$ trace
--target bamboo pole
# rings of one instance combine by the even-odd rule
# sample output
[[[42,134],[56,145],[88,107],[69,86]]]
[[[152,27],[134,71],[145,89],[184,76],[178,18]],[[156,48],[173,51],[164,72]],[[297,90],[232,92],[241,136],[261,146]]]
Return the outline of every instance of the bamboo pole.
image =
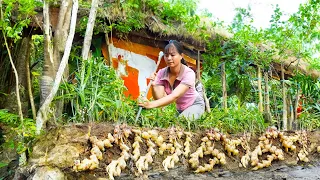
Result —
[[[264,95],[265,99],[264,109],[265,115],[265,119],[267,122],[271,122],[272,118],[270,110],[270,104],[269,89],[269,74],[267,70],[264,74],[265,86],[265,97]]]
[[[281,66],[281,72],[282,88],[283,104],[283,130],[287,130],[287,110],[286,95],[286,88],[284,78],[284,66],[282,61]]]
[[[274,92],[273,94],[273,102],[275,111],[274,115],[277,121],[277,125],[280,129],[280,123],[278,110],[278,106],[276,96]],[[270,76],[273,77],[272,70],[270,72]],[[276,74],[277,76],[279,75],[277,74]]]
[[[258,83],[258,93],[259,101],[258,106],[259,112],[261,112],[262,114],[263,110],[263,103],[262,88],[262,80],[261,69],[258,65],[257,69]]]

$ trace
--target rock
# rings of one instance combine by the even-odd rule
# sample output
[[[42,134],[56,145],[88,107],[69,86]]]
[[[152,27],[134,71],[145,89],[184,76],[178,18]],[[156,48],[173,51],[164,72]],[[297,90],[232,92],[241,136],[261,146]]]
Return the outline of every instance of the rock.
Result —
[[[29,177],[28,180],[60,180],[64,180],[66,179],[64,173],[63,173],[57,168],[53,168],[46,166],[38,168],[37,169],[33,177]]]
[[[41,137],[40,137],[38,141],[33,148],[31,156],[28,161],[30,166],[52,166],[62,168],[70,167],[74,165],[74,160],[78,159],[80,154],[84,153],[85,149],[88,145],[88,133],[87,126],[81,129],[74,126],[67,127],[54,129]]]
[[[275,179],[288,179],[288,175],[285,173],[274,173],[272,178]]]
[[[160,172],[152,172],[154,173],[149,173],[148,176],[149,177],[154,179],[159,178],[161,177]]]
[[[68,145],[58,145],[56,146],[47,153],[49,154],[42,156],[44,157],[36,158],[30,158],[29,161],[32,164],[37,164],[41,166],[43,165],[50,166],[61,167],[59,168],[72,167],[73,165],[75,160],[79,158],[80,150],[70,144]]]
[[[79,151],[76,147],[69,145],[59,145],[61,146],[56,146],[55,148],[51,150],[48,156],[48,164],[53,165],[60,168],[69,167],[73,166],[74,162],[79,156],[80,152]]]
[[[218,175],[220,177],[231,177],[232,175],[233,174],[229,171],[221,171],[223,172],[219,172]]]
[[[20,170],[19,168],[15,170],[15,174],[14,175],[13,180],[23,180],[27,179],[27,178],[21,170],[21,168]]]

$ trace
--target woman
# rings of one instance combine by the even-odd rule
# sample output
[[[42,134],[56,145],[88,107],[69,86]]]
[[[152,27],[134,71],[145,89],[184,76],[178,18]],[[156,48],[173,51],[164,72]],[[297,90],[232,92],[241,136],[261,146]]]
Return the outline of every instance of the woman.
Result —
[[[184,117],[190,119],[198,119],[204,112],[205,107],[203,99],[195,89],[195,75],[194,71],[187,66],[186,62],[183,58],[182,46],[175,40],[171,40],[164,50],[164,59],[167,65],[167,67],[160,70],[157,74],[153,75],[150,79],[154,80],[152,83],[153,97],[156,101],[149,101],[139,102],[138,105],[148,109],[165,106],[171,103],[176,102],[176,106],[179,113],[179,117]]]

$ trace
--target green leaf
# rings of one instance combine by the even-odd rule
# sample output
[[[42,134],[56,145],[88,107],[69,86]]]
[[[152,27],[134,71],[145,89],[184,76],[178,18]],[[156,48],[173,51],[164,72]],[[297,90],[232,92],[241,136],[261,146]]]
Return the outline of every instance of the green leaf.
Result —
[[[2,168],[8,166],[8,163],[0,162],[0,168]]]

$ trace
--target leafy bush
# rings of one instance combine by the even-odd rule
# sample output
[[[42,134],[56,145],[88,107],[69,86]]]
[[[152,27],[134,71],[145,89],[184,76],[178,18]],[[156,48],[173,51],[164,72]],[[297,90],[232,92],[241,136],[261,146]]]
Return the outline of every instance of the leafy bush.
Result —
[[[5,142],[1,145],[7,148],[9,148],[16,149],[17,153],[21,154],[23,152],[30,149],[27,148],[32,146],[29,145],[35,140],[36,136],[36,124],[34,120],[32,119],[25,118],[22,124],[21,122],[18,115],[10,113],[5,109],[1,109],[0,112],[0,123],[5,126],[5,133],[4,140]]]
[[[298,120],[300,130],[301,129],[311,130],[320,129],[320,120],[319,122],[320,116],[320,104],[316,103],[312,105],[307,107],[306,108],[301,114],[300,118]]]

